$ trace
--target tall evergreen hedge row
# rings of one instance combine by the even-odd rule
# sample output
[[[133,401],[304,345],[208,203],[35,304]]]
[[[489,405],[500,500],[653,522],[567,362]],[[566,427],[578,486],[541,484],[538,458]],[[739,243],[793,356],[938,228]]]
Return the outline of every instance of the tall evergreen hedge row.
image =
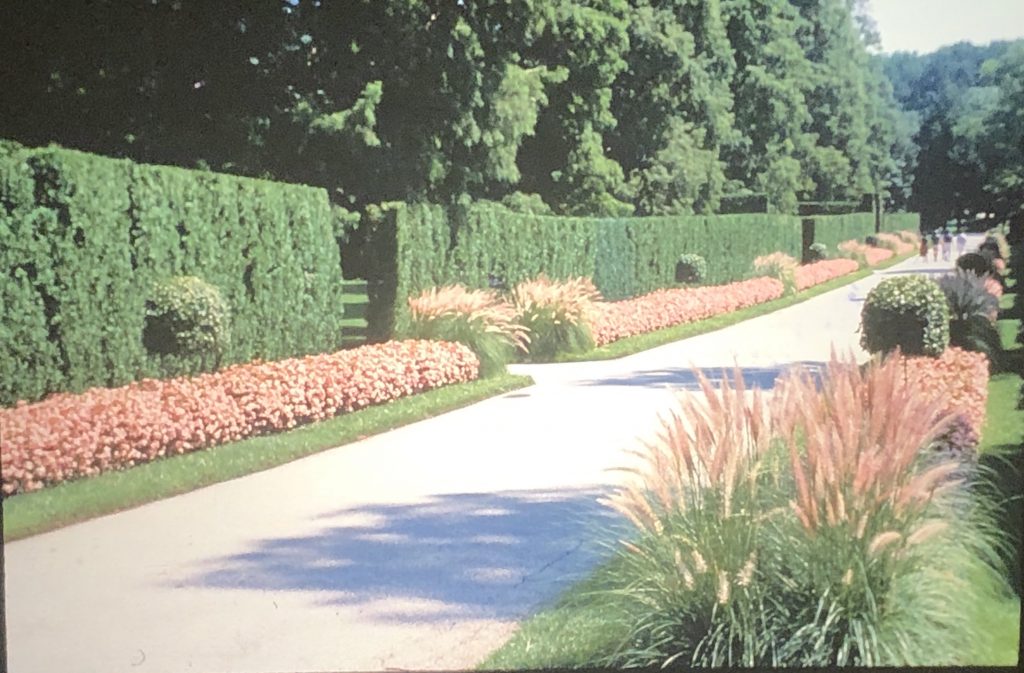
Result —
[[[852,213],[839,215],[817,215],[813,217],[814,223],[814,242],[826,244],[830,252],[834,252],[838,244],[848,240],[857,240],[863,243],[867,236],[875,234],[875,219],[873,213]]]
[[[632,218],[598,218],[564,217],[515,213],[503,208],[479,204],[449,209],[434,205],[392,203],[368,210],[364,230],[365,258],[375,260],[365,265],[371,302],[367,317],[371,339],[385,339],[401,328],[406,316],[406,298],[428,288],[454,282],[481,289],[496,281],[507,287],[542,273],[555,278],[588,275],[606,298],[616,300],[673,285],[680,254],[697,253],[709,260],[708,283],[723,283],[750,277],[754,257],[780,250],[799,257],[802,242],[800,220],[796,217],[766,214]]]
[[[884,213],[882,219],[881,230],[887,232],[894,232],[906,230],[920,232],[920,213]]]
[[[331,350],[339,345],[342,314],[340,261],[336,238],[337,220],[322,189],[167,167],[143,165],[59,148],[6,148],[0,155],[0,404],[37,399],[52,391],[79,391],[95,385],[120,385],[142,377],[164,375],[165,362],[145,350],[142,338],[148,296],[155,282],[179,275],[196,275],[219,289],[231,308],[230,343],[221,364],[278,358]],[[185,370],[201,367],[197,360]]]

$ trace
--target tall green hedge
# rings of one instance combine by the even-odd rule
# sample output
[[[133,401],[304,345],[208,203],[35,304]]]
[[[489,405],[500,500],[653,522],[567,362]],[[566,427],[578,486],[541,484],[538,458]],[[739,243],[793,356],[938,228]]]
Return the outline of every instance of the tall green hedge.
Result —
[[[834,251],[839,243],[849,240],[857,240],[863,243],[867,236],[875,234],[875,219],[873,213],[852,213],[841,215],[818,215],[813,217],[814,223],[814,242],[826,245],[830,251]]]
[[[231,308],[231,343],[221,362],[225,364],[327,351],[339,346],[342,315],[340,259],[336,238],[337,220],[322,189],[167,167],[143,165],[59,148],[13,149],[0,153],[0,330],[0,404],[37,399],[52,391],[79,391],[95,385],[120,385],[140,377],[164,375],[161,359],[146,352],[142,342],[147,296],[155,282],[179,275],[197,275],[219,289]]]
[[[882,219],[881,230],[887,232],[893,232],[907,230],[918,232],[920,231],[920,213],[884,213]]]
[[[586,218],[523,214],[480,204],[448,210],[436,205],[391,203],[367,210],[363,228],[364,258],[376,261],[365,265],[370,303],[367,317],[371,339],[386,340],[405,319],[407,298],[431,287],[456,282],[477,288],[488,287],[494,279],[508,287],[542,273],[555,278],[591,276],[600,292],[612,301],[673,285],[678,257],[684,253],[697,253],[709,261],[708,283],[723,283],[751,276],[754,257],[780,250],[799,257],[801,244],[800,218],[767,214],[633,218]]]

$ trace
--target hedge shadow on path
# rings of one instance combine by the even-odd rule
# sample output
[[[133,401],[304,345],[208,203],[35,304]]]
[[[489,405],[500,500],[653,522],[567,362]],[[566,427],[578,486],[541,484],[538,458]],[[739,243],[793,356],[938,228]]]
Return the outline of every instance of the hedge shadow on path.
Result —
[[[670,367],[658,369],[636,371],[620,376],[601,378],[580,382],[582,386],[617,386],[631,388],[641,387],[648,388],[672,388],[689,391],[700,391],[699,381],[694,369],[687,367]],[[821,372],[827,367],[827,363],[818,361],[803,361],[768,367],[742,367],[741,371],[745,388],[750,389],[756,387],[762,390],[773,389],[778,378],[795,368],[801,368],[810,373],[816,382],[820,380]],[[733,381],[733,372],[732,368],[709,367],[696,369],[717,388],[725,377],[731,385]]]
[[[183,584],[208,588],[326,593],[324,604],[364,607],[367,621],[431,623],[470,618],[518,620],[577,579],[583,578],[603,557],[607,547],[594,540],[608,540],[623,523],[617,515],[595,501],[605,490],[590,488],[439,495],[417,504],[384,504],[341,509],[317,518],[326,525],[317,535],[260,540],[244,553],[208,560],[201,571]]]

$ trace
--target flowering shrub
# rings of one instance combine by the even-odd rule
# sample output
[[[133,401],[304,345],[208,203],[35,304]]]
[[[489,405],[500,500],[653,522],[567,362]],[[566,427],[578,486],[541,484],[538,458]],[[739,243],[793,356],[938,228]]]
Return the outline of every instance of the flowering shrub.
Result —
[[[57,394],[38,402],[0,410],[0,425],[4,430],[2,449],[3,474],[2,489],[5,495],[34,490],[69,479],[127,467],[268,432],[279,431],[449,384],[476,379],[479,361],[467,347],[456,343],[423,341],[393,341],[335,353],[271,362],[254,362],[190,378],[138,381],[117,389],[95,388],[80,394]]]
[[[800,291],[859,270],[858,264],[853,260],[844,258],[819,261],[798,267],[795,271],[796,289]]]
[[[945,295],[936,282],[923,276],[912,275],[887,278],[868,293],[862,311],[862,327],[861,346],[870,353],[888,352],[898,348],[906,354],[939,356],[949,343],[950,312]]]
[[[596,345],[601,346],[623,338],[657,330],[676,325],[700,320],[779,298],[783,295],[783,285],[778,279],[761,277],[720,286],[661,290],[639,297],[617,302],[596,304],[594,321],[592,326]]]
[[[1003,293],[1003,288],[1001,283],[995,278],[991,276],[986,276],[984,280],[984,287],[986,291],[998,299],[1002,297]]]
[[[938,358],[897,356],[902,360],[907,381],[923,395],[930,395],[937,399],[945,401],[944,411],[965,415],[973,432],[980,436],[984,422],[988,391],[987,387],[989,375],[988,358],[982,353],[950,346]]]

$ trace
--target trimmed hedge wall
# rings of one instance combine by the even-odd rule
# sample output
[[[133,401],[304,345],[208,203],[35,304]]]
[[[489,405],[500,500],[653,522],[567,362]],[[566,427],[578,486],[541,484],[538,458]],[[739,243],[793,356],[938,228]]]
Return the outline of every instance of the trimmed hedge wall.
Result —
[[[838,244],[848,240],[856,240],[863,243],[866,237],[875,234],[875,219],[873,213],[853,213],[842,215],[818,215],[813,217],[814,223],[814,242],[826,245],[830,251],[835,251]]]
[[[427,288],[456,282],[479,289],[497,282],[506,288],[543,273],[554,278],[590,276],[605,297],[613,301],[673,285],[679,254],[696,253],[708,260],[707,283],[716,284],[752,277],[753,258],[779,250],[798,257],[802,241],[799,217],[761,214],[634,218],[585,218],[522,214],[481,204],[447,210],[436,205],[391,203],[368,209],[363,230],[364,258],[377,261],[365,265],[370,305],[367,316],[369,337],[373,340],[387,339],[406,318],[406,299]]]
[[[222,359],[224,365],[261,358],[269,360],[332,350],[339,346],[342,315],[340,259],[336,238],[337,220],[322,189],[168,167],[144,165],[58,148],[14,149],[0,153],[0,361],[0,405],[36,399],[56,390],[77,392],[92,386],[118,386],[142,377],[158,377],[169,373],[159,357],[147,353],[142,341],[147,297],[155,282],[179,275],[196,275],[219,289],[231,309],[231,342]],[[176,362],[175,371],[197,371],[203,366],[198,358],[193,362]]]
[[[920,213],[884,213],[882,217],[881,230],[884,232],[894,232],[906,230],[920,232]]]

